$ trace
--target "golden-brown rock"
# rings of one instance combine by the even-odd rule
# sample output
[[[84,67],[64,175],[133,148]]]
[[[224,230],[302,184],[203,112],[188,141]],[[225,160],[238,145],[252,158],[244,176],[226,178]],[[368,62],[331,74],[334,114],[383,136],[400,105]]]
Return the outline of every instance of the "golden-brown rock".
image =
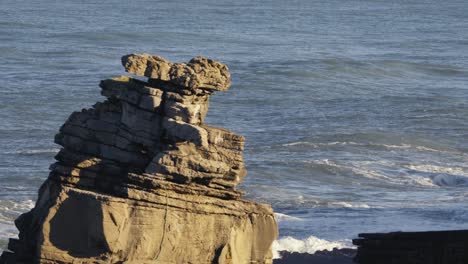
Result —
[[[213,60],[201,57],[195,57],[187,63],[172,63],[159,56],[147,54],[132,54],[122,57],[122,63],[127,72],[140,76],[145,76],[149,78],[165,81],[178,85],[182,89],[194,90],[199,88],[202,89],[220,91],[226,91],[230,85],[230,74],[226,65]]]
[[[246,175],[242,154],[245,138],[227,130],[204,125],[204,121],[208,108],[209,94],[215,90],[226,90],[229,85],[229,73],[226,66],[206,58],[196,58],[186,64],[175,64],[156,56],[145,54],[124,56],[123,60],[127,71],[153,78],[149,83],[124,76],[101,82],[102,94],[109,99],[81,112],[74,112],[61,128],[54,141],[64,147],[56,156],[57,162],[51,165],[49,177],[39,190],[39,196],[34,209],[18,218],[15,222],[20,232],[19,239],[11,239],[9,246],[10,252],[5,252],[0,259],[0,264],[21,263],[107,263],[145,263],[152,264],[175,263],[220,263],[224,264],[271,263],[271,245],[277,234],[277,228],[271,207],[241,199],[242,193],[234,189]]]

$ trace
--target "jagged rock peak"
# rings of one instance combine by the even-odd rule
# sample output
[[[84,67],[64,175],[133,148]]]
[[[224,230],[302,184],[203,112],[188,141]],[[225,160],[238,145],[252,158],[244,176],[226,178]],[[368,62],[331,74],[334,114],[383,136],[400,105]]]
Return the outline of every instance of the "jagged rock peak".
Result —
[[[151,79],[165,81],[181,86],[182,89],[193,90],[199,89],[211,91],[225,91],[229,89],[230,85],[230,74],[226,65],[216,61],[202,57],[196,57],[192,59],[187,63],[173,63],[159,56],[144,53],[142,54],[130,54],[122,57],[122,64],[127,72],[140,76],[145,76]]]

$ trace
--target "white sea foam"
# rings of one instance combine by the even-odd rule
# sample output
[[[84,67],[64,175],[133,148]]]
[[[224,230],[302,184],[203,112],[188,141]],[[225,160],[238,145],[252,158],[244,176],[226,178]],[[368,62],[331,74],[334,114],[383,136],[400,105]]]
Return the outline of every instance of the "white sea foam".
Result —
[[[459,167],[446,167],[434,165],[426,165],[422,164],[424,165],[410,165],[406,167],[413,170],[414,170],[433,173],[441,173],[455,175],[463,176],[468,177],[468,169]]]
[[[439,184],[435,184],[435,182],[429,178],[421,176],[412,175],[409,181],[406,181],[411,183],[414,185],[418,185],[424,187],[437,187],[438,185]]]
[[[460,167],[448,167],[433,165],[408,165],[407,168],[412,170],[425,173],[431,174],[427,176],[427,179],[436,185],[441,186],[451,186],[468,185],[468,169]]]
[[[34,206],[34,201],[32,200],[26,200],[19,202],[12,201],[8,200],[0,200],[0,222],[7,222],[11,221],[19,215],[33,208]]]
[[[346,145],[366,145],[354,142],[342,142],[338,141],[321,143],[317,143],[305,141],[299,141],[297,142],[293,142],[284,144],[281,146],[303,146],[316,147],[314,148],[325,146]]]
[[[353,208],[361,208],[366,209],[371,208],[368,204],[364,203],[354,202],[331,202],[330,205],[332,207]]]
[[[440,150],[428,147],[422,146],[418,146],[414,147],[418,150],[423,151],[440,152],[452,152],[454,151],[443,150],[445,151],[441,150]]]
[[[384,147],[390,149],[415,149],[419,151],[441,152],[447,152],[447,150],[442,150],[429,147],[425,146],[415,145],[411,144],[407,144],[403,143],[398,145],[389,144],[369,143],[369,145],[374,146]]]
[[[0,221],[0,251],[2,251],[6,249],[8,243],[8,239],[11,238],[17,238],[18,236],[18,231],[15,227],[13,223],[14,222],[8,223],[9,222],[3,223],[3,221]]]
[[[325,250],[331,251],[335,248],[341,249],[342,248],[351,248],[353,247],[350,240],[346,240],[330,241],[311,236],[305,239],[300,240],[289,236],[287,237],[281,238],[273,242],[273,252],[274,258],[280,258],[279,252],[282,251],[294,252],[314,254],[315,252]]]
[[[275,218],[278,223],[286,221],[302,221],[303,219],[297,217],[291,216],[285,214],[279,213],[274,213]]]
[[[373,179],[383,180],[389,182],[393,182],[396,180],[389,177],[378,171],[369,168],[367,162],[356,162],[356,164],[344,165],[343,167],[352,171],[354,174],[362,176],[366,178]]]
[[[29,199],[19,202],[18,202],[7,200],[0,200],[0,212],[10,211],[17,212],[21,212],[32,209],[33,206],[34,208],[34,201],[30,199]]]
[[[5,250],[7,249],[8,239],[11,238],[18,238],[18,232],[14,226],[15,225],[9,225],[1,224],[0,222],[0,252]]]
[[[3,154],[19,154],[25,155],[44,154],[53,154],[57,153],[60,149],[56,148],[53,148],[49,149],[28,149],[9,151],[3,152]]]
[[[339,167],[343,170],[350,170],[355,174],[366,178],[380,181],[395,185],[412,185],[426,187],[434,187],[436,186],[431,179],[428,179],[427,177],[416,175],[410,175],[405,173],[393,172],[398,165],[392,162],[383,160],[377,161],[354,161],[349,163],[339,164],[341,165],[335,163],[335,166]],[[385,168],[389,168],[391,172],[385,172]]]
[[[433,179],[424,176],[404,173],[392,172],[391,173],[385,172],[385,168],[389,168],[393,170],[399,165],[388,161],[381,160],[379,161],[356,161],[339,163],[325,159],[326,160],[320,160],[308,161],[311,163],[328,166],[338,171],[350,171],[356,175],[366,178],[396,185],[412,185],[426,187],[436,187],[438,186]]]
[[[17,236],[18,232],[14,225],[12,224],[6,224],[0,223],[0,239],[3,240],[10,238],[13,238]]]
[[[307,161],[307,163],[313,163],[317,164],[322,165],[337,166],[336,163],[333,162],[328,159],[323,159],[321,160],[315,160]]]
[[[286,147],[289,146],[308,146],[317,147],[318,145],[314,143],[305,141],[297,141],[299,142],[294,142],[283,144],[281,145]]]
[[[387,182],[391,184],[400,185],[412,185],[426,187],[434,187],[436,186],[431,179],[429,179],[426,177],[415,175],[393,175],[389,176],[385,175],[381,172],[369,168],[361,167],[352,167],[351,170],[356,174],[361,175],[367,178],[381,180]]]
[[[301,141],[296,142],[292,142],[281,145],[286,147],[291,146],[306,146],[315,148],[331,146],[352,146],[369,147],[369,146],[373,147],[377,147],[389,149],[403,149],[401,150],[409,149],[413,149],[419,151],[442,152],[454,152],[449,150],[443,150],[430,147],[412,144],[403,143],[399,144],[387,144],[375,142],[365,142],[343,141],[337,141],[321,143],[317,142]]]
[[[34,207],[34,200],[26,200],[19,202],[12,201],[8,200],[0,200],[0,248],[5,247],[7,242],[8,238],[13,238],[17,237],[18,233],[17,229],[15,227],[13,222],[16,217],[22,213],[26,212]]]

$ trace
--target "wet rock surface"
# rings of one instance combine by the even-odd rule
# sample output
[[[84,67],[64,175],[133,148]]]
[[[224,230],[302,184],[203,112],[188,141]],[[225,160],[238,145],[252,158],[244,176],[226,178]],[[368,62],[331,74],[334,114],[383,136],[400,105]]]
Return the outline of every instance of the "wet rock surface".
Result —
[[[227,90],[230,84],[228,67],[218,62],[200,57],[195,58],[187,63],[172,63],[160,57],[147,54],[133,54],[122,57],[122,62],[127,72],[151,78],[146,82],[125,76],[102,81],[100,86],[107,101],[96,103],[92,108],[73,113],[61,128],[54,141],[63,147],[56,156],[57,162],[51,165],[49,177],[40,188],[36,206],[29,212],[20,216],[15,223],[20,232],[19,239],[10,239],[9,251],[2,254],[1,263],[272,263],[271,245],[278,232],[271,206],[241,199],[242,193],[235,188],[246,175],[242,154],[244,147],[244,138],[225,129],[208,126],[204,122],[208,109],[209,96],[214,92]]]

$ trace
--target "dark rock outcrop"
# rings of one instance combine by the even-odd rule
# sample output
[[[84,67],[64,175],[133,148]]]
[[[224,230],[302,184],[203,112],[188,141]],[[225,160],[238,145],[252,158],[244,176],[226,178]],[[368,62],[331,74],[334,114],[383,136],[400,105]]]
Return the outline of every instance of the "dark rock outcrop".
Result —
[[[361,264],[391,264],[395,263],[404,264],[463,264],[468,263],[468,230],[458,230],[456,231],[439,231],[417,232],[399,232],[387,233],[359,234],[359,239],[353,240],[353,243],[358,246],[358,251],[354,261]]]
[[[242,194],[234,188],[247,175],[242,158],[244,138],[227,130],[205,125],[204,120],[208,110],[208,98],[213,92],[228,90],[230,83],[230,75],[226,65],[201,57],[194,58],[188,63],[172,63],[160,57],[146,54],[133,54],[122,57],[122,62],[127,72],[150,78],[147,82],[125,76],[101,81],[102,94],[108,99],[80,112],[74,112],[60,129],[54,140],[63,147],[57,155],[48,178],[41,187],[36,205],[31,211],[20,216],[15,223],[20,232],[19,240],[10,239],[9,252],[4,252],[0,263],[168,263],[272,263],[271,245],[277,234],[277,226],[270,206],[240,199]]]
[[[331,251],[323,250],[325,251],[318,251],[313,254],[293,252],[288,252],[286,251],[280,252],[281,258],[274,260],[273,264],[350,264],[354,263],[352,258],[356,255],[356,250],[347,248],[341,249],[336,249],[336,248]]]

